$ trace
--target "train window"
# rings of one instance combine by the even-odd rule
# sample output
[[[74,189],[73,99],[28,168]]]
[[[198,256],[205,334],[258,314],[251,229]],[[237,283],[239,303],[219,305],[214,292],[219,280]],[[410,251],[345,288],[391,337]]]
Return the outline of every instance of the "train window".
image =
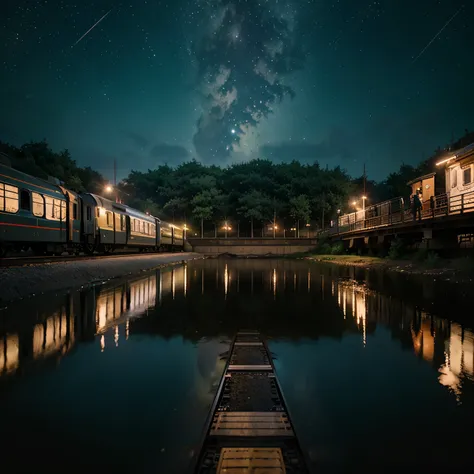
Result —
[[[146,234],[149,235],[150,235],[150,223],[147,222],[146,225]]]
[[[112,213],[108,211],[107,210],[106,215],[107,226],[112,227],[113,227],[112,214]]]
[[[78,205],[79,204],[75,203],[73,205],[73,219],[76,220],[77,220],[78,212]]]
[[[145,222],[143,221],[141,221],[141,233],[144,234],[145,234]]]
[[[23,210],[27,211],[31,211],[30,191],[23,189],[20,193],[20,208]]]
[[[66,221],[67,218],[66,203],[65,201],[60,201],[60,218],[62,221]]]
[[[16,213],[19,209],[19,200],[18,189],[17,187],[8,185],[4,183],[0,183],[0,211],[3,211],[11,213]]]
[[[470,167],[463,170],[463,184],[466,185],[471,183],[471,167]]]
[[[87,220],[90,221],[92,220],[92,211],[90,206],[87,206],[86,215]]]
[[[39,217],[44,217],[44,199],[42,195],[38,193],[33,192],[32,195],[32,212],[34,216]]]
[[[453,188],[457,187],[457,169],[452,169],[451,172],[451,188]]]
[[[126,226],[125,223],[126,225],[125,217],[124,215],[120,215],[120,227],[122,231],[125,231],[126,230]]]
[[[48,196],[45,196],[45,209],[46,207],[45,215],[46,219],[51,220],[59,220],[60,216],[59,214],[60,212],[60,206],[54,205],[58,201]]]

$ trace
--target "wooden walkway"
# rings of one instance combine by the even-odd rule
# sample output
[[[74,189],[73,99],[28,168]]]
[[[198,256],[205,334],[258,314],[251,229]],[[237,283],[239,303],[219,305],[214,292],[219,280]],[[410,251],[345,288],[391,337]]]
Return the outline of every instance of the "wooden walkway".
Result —
[[[292,422],[276,375],[272,356],[266,343],[257,331],[242,331],[237,334],[227,355],[227,363],[212,407],[208,419],[200,448],[193,462],[191,472],[198,474],[228,474],[260,473],[273,474],[308,473],[307,462],[298,442]]]

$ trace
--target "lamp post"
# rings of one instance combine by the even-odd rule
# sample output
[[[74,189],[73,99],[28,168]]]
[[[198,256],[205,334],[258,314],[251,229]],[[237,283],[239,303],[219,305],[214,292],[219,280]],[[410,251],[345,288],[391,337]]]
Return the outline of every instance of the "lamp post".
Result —
[[[120,192],[128,196],[130,196],[129,194],[121,190],[120,190],[115,186],[113,186],[109,184],[105,186],[104,190],[106,194],[110,194],[115,191],[115,200],[118,204],[119,203],[121,202],[119,198],[119,192]]]

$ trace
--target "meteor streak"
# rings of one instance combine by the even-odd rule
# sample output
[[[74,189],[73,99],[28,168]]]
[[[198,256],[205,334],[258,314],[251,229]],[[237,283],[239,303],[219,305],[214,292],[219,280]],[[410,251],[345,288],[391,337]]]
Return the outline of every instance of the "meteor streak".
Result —
[[[452,16],[437,33],[431,40],[422,50],[418,55],[412,62],[412,64],[416,62],[421,56],[429,47],[436,39],[442,32],[460,12],[464,6],[463,4]]]
[[[92,30],[113,10],[111,8],[107,13],[102,16],[93,26],[76,41],[71,47],[72,48],[75,46]]]

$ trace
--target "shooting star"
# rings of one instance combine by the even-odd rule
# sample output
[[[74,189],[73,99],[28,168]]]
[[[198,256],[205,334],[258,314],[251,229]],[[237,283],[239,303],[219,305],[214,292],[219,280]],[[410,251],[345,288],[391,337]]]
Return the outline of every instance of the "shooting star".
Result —
[[[88,35],[88,33],[94,29],[112,10],[111,8],[107,13],[102,16],[93,26],[76,41],[71,47],[72,48],[78,44],[84,37]]]
[[[422,50],[418,55],[412,62],[412,64],[416,62],[421,56],[429,47],[436,39],[442,32],[460,12],[464,6],[463,4],[452,16],[437,33],[431,40]]]

